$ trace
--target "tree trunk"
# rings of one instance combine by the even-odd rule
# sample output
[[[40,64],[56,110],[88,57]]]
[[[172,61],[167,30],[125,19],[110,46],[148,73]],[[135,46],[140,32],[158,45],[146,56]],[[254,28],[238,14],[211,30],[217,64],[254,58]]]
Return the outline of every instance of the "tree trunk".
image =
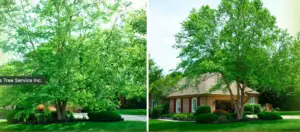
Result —
[[[57,101],[55,105],[57,114],[57,120],[61,121],[66,120],[66,105],[67,101]]]

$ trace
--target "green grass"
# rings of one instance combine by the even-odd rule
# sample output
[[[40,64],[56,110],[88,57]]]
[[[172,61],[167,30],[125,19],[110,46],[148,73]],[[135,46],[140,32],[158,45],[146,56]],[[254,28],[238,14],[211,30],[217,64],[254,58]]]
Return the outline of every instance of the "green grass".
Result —
[[[278,113],[280,113],[282,115],[299,115],[300,117],[300,111],[278,111]]]
[[[300,131],[300,120],[281,120],[265,121],[259,120],[243,122],[239,122],[227,124],[197,124],[193,122],[171,122],[155,120],[150,120],[149,125],[150,132],[151,131]]]
[[[17,124],[9,124],[6,122],[0,122],[0,131],[19,131],[23,130],[30,131],[146,131],[146,124],[145,122],[131,121],[124,121],[120,122],[83,122],[63,123],[58,123],[43,125],[39,125]]]
[[[146,109],[119,109],[119,113],[121,114],[134,115],[146,115]]]

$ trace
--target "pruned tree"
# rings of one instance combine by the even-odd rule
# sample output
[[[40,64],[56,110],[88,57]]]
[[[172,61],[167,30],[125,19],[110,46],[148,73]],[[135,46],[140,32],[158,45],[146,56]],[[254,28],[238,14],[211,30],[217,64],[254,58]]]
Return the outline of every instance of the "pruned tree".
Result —
[[[260,0],[222,0],[217,9],[213,9],[208,6],[203,6],[199,9],[193,9],[188,17],[182,24],[182,31],[176,35],[176,44],[173,46],[181,51],[179,57],[182,61],[177,68],[182,68],[189,83],[199,83],[200,76],[204,73],[217,73],[221,75],[216,86],[220,89],[226,89],[230,94],[232,103],[235,109],[238,120],[243,118],[244,103],[247,101],[246,91],[246,87],[261,85],[265,88],[283,88],[275,85],[284,86],[282,82],[277,81],[283,78],[275,78],[275,75],[288,74],[288,69],[284,70],[285,66],[278,66],[288,60],[286,54],[289,50],[291,36],[276,26],[276,20],[264,6]],[[230,85],[235,81],[237,90],[236,100]]]

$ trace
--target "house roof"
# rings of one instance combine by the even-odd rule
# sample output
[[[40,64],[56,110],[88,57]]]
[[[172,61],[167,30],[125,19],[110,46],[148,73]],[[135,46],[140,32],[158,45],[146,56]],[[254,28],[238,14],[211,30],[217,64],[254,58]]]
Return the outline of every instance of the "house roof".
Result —
[[[209,73],[211,74],[205,74],[201,76],[201,82],[196,87],[194,86],[190,86],[187,88],[182,89],[175,92],[173,92],[166,97],[186,96],[197,95],[206,94],[225,95],[230,95],[229,91],[227,89],[225,90],[218,90],[210,91],[213,86],[216,85],[217,81],[220,76],[220,75],[213,73]],[[259,94],[258,92],[246,86],[245,93],[249,94],[253,94],[255,95]],[[237,87],[235,82],[230,85],[233,95],[237,95]],[[178,84],[183,84],[184,80],[183,80]]]

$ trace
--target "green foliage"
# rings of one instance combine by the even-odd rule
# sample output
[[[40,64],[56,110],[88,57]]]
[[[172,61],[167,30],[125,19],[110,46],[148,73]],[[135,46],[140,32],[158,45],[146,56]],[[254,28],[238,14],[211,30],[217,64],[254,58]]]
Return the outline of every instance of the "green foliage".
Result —
[[[6,109],[0,109],[0,118],[5,118],[6,113],[10,111]]]
[[[259,104],[248,104],[244,106],[244,112],[247,112],[249,115],[249,113],[253,114],[257,114],[261,112],[262,110],[261,105]]]
[[[153,119],[160,117],[162,115],[163,109],[164,108],[163,105],[159,105],[155,106],[152,110],[151,114],[151,118],[155,118]]]
[[[120,114],[133,115],[146,115],[146,109],[119,109],[118,111]]]
[[[0,94],[1,105],[21,105],[25,107],[20,113],[25,113],[25,119],[33,112],[35,107],[40,104],[51,105],[55,106],[59,115],[57,120],[68,120],[64,117],[66,105],[73,105],[100,110],[116,110],[119,106],[119,95],[124,94],[128,98],[145,99],[146,91],[146,12],[143,10],[130,12],[122,10],[130,6],[127,2],[122,0],[113,2],[108,0],[94,1],[90,1],[40,0],[37,4],[33,4],[32,1],[27,1],[17,2],[13,4],[6,3],[5,6],[0,6],[1,25],[0,34],[0,46],[1,50],[11,52],[20,56],[19,61],[11,62],[0,67],[0,75],[38,76],[42,76],[46,77],[46,85],[29,85],[7,86]]]
[[[207,114],[212,113],[211,108],[212,107],[208,106],[204,105],[205,106],[199,106],[196,110],[195,114],[196,116],[200,114]]]
[[[258,113],[257,115],[259,119],[266,120],[276,120],[283,119],[279,113],[275,112],[260,112],[262,113]]]
[[[75,119],[74,114],[73,112],[69,111],[68,112],[67,110],[66,115],[67,120],[74,120]]]
[[[113,112],[104,111],[100,112],[89,112],[88,115],[90,121],[103,122],[112,122],[121,121],[125,120],[121,117],[121,115],[116,112]]]
[[[6,119],[8,123],[18,123],[21,121],[17,119],[16,120],[15,115],[18,113],[16,111],[10,111],[6,113]]]
[[[161,117],[166,118],[173,118],[171,117],[175,114],[173,113],[171,114],[165,114],[161,115]]]
[[[196,123],[212,123],[218,120],[219,116],[220,115],[209,113],[205,114],[200,114],[196,116]]]
[[[226,118],[231,121],[238,120],[240,119],[237,118],[237,114],[235,113],[230,113],[226,115]],[[247,119],[248,118],[246,114],[247,113],[243,113],[243,119]]]
[[[180,50],[179,58],[182,60],[177,69],[183,70],[187,80],[186,83],[196,85],[201,81],[193,81],[200,78],[205,73],[213,73],[220,76],[217,85],[220,87],[214,87],[214,90],[233,90],[230,85],[234,82],[240,92],[237,99],[232,101],[237,112],[241,114],[243,109],[242,107],[245,102],[246,91],[244,89],[248,87],[262,91],[269,89],[287,89],[298,85],[297,80],[299,73],[299,48],[299,42],[293,43],[293,38],[285,31],[276,27],[276,18],[265,8],[260,0],[222,0],[217,9],[213,9],[207,5],[203,6],[199,9],[193,9],[185,21],[182,22],[181,32],[176,35],[176,43],[174,47]],[[296,62],[296,64],[291,62]]]
[[[174,114],[170,117],[175,120],[179,120],[188,121],[196,119],[195,118],[194,114],[192,113],[186,113],[188,114],[184,113],[179,113],[181,114]]]
[[[253,114],[254,113],[254,109],[253,105],[245,105],[244,108],[244,112],[251,113]]]

